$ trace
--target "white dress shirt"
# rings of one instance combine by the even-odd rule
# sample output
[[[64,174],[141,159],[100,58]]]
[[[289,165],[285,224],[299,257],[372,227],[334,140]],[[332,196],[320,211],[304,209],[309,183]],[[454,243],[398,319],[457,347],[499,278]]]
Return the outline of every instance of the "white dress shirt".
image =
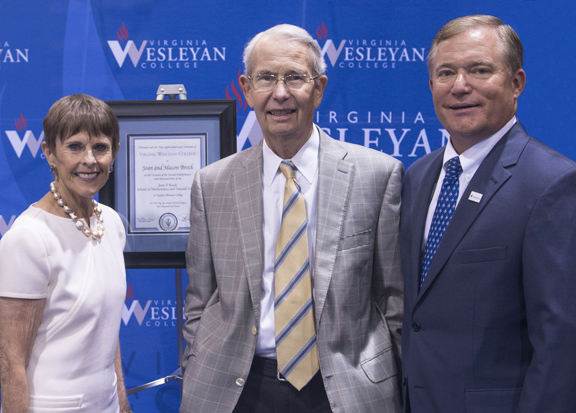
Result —
[[[256,347],[256,355],[268,358],[276,358],[274,307],[274,268],[276,241],[280,230],[286,179],[279,169],[282,159],[269,148],[264,139],[263,146],[263,159],[262,184],[264,211],[263,233],[264,237],[264,266],[261,296],[261,315],[258,339]],[[294,157],[285,161],[292,161],[296,168],[296,179],[303,192],[306,206],[308,225],[307,229],[311,277],[313,282],[314,273],[313,269],[316,232],[317,191],[318,181],[319,136],[318,129],[314,126],[311,136]]]
[[[515,115],[507,124],[492,136],[475,144],[459,155],[454,148],[450,140],[449,140],[444,153],[443,164],[428,211],[424,236],[423,249],[425,248],[433,217],[440,193],[443,180],[446,173],[445,168],[446,162],[456,156],[459,156],[462,168],[462,172],[459,178],[459,189],[458,204],[467,187],[480,165],[488,154],[504,135],[510,130],[517,120]]]

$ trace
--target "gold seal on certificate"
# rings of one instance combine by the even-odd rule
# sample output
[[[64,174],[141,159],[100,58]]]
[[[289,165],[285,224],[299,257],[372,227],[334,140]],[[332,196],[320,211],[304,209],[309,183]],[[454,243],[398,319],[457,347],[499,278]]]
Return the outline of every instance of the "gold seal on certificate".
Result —
[[[162,230],[167,231],[172,231],[177,228],[178,224],[178,220],[176,216],[174,214],[170,213],[165,213],[160,217],[159,221],[159,225]]]

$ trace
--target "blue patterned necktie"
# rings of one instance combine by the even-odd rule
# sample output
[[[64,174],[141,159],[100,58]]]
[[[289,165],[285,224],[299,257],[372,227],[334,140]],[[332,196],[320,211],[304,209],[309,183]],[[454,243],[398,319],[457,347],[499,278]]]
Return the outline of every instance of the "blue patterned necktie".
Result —
[[[282,161],[280,169],[286,179],[281,227],[276,245],[275,274],[275,300],[274,304],[276,351],[279,372],[298,390],[304,387],[317,372],[319,367],[314,318],[307,231],[307,219],[304,197],[300,187],[295,179],[295,166],[291,163]]]
[[[437,250],[439,244],[443,236],[456,207],[459,193],[459,176],[462,171],[462,167],[458,155],[445,162],[446,173],[442,183],[442,187],[434,213],[426,245],[420,281],[420,287],[421,287],[427,275],[433,258]]]

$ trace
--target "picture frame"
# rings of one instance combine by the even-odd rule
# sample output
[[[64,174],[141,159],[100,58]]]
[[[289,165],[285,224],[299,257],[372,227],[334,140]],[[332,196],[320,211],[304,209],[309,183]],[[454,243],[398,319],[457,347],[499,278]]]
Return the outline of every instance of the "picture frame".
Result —
[[[236,101],[232,99],[212,100],[174,100],[106,101],[117,117],[120,128],[120,148],[108,180],[99,193],[99,201],[113,208],[121,217],[126,233],[126,246],[124,252],[126,268],[185,268],[185,253],[189,232],[190,190],[195,173],[203,167],[236,152]]]

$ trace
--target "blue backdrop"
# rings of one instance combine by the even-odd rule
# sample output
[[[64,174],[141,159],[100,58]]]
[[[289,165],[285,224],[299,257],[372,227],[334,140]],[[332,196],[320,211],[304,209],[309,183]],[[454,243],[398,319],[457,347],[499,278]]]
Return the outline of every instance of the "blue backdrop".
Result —
[[[496,15],[515,28],[524,44],[527,86],[519,101],[518,117],[531,134],[576,160],[576,144],[570,133],[576,115],[575,84],[564,77],[576,67],[575,2],[542,0],[476,1],[449,0],[369,1],[326,0],[281,2],[262,1],[138,0],[55,0],[43,3],[36,0],[4,0],[0,8],[0,237],[8,230],[17,215],[47,192],[51,176],[39,145],[43,141],[42,121],[51,104],[64,95],[83,92],[105,100],[153,100],[159,84],[185,84],[189,99],[237,99],[238,149],[251,146],[262,138],[255,117],[240,92],[238,78],[242,68],[241,58],[244,45],[253,35],[278,23],[291,23],[305,28],[318,40],[327,61],[329,79],[324,99],[315,116],[315,121],[335,138],[374,148],[396,156],[408,167],[415,159],[441,146],[447,136],[435,116],[429,89],[425,58],[434,35],[444,23],[458,16],[480,13]],[[128,287],[121,331],[122,358],[128,388],[168,375],[178,367],[177,354],[174,270],[128,270]],[[177,412],[180,400],[179,385],[173,382],[129,396],[135,412]]]

